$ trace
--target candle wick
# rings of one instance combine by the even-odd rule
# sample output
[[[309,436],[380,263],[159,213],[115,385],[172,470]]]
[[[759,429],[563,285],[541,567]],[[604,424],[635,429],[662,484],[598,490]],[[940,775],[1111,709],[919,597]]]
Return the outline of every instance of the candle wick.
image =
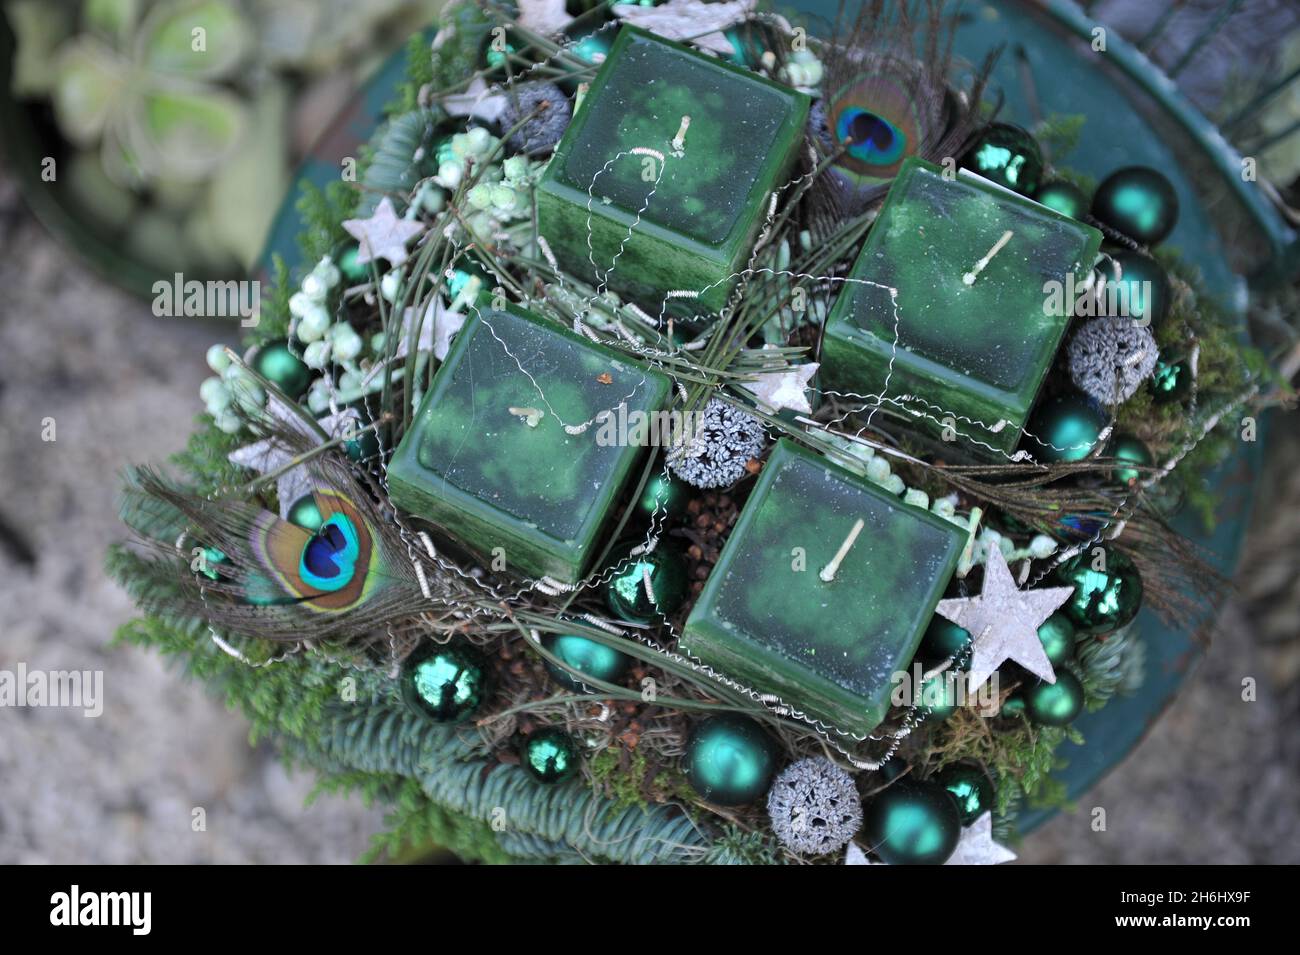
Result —
[[[683,115],[679,129],[673,139],[671,144],[675,153],[680,154],[684,151],[684,139],[691,122],[691,117],[688,115]]]
[[[819,572],[819,576],[822,581],[828,583],[833,581],[842,561],[847,555],[863,528],[865,523],[860,517],[855,523],[831,561]]]
[[[964,275],[962,281],[967,286],[973,285],[979,275],[1010,240],[1013,236],[1013,231],[1009,230],[1004,232],[994,245],[990,249],[988,253],[976,263],[972,270]]]

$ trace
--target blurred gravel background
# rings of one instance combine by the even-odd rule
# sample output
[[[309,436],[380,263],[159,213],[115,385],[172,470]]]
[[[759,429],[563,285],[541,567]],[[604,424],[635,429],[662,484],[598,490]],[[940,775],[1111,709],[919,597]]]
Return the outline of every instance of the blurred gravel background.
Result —
[[[114,505],[119,470],[132,461],[160,461],[184,443],[197,413],[205,347],[230,331],[186,320],[164,320],[83,268],[29,219],[7,174],[0,167],[0,606],[7,608],[0,640],[0,668],[103,669],[106,705],[98,720],[59,709],[0,709],[0,863],[346,862],[357,858],[380,823],[379,812],[329,797],[302,809],[311,780],[288,777],[267,747],[249,748],[245,723],[201,686],[182,680],[152,653],[108,645],[108,637],[133,611],[126,597],[101,573],[104,548],[122,536]],[[1225,608],[1214,644],[1174,705],[1139,748],[1070,814],[1061,814],[1020,847],[1022,861],[1049,863],[1300,863],[1300,436],[1294,413],[1274,419],[1268,464],[1238,579],[1239,595]],[[1249,35],[1223,38],[1232,57],[1255,51]],[[1241,680],[1249,675],[1259,681],[1257,702],[1241,702]],[[1108,832],[1092,832],[1088,809],[1107,809]],[[206,810],[207,832],[191,832],[193,808]],[[57,442],[41,441],[42,420],[57,421]],[[1278,22],[1264,15],[1246,26],[1256,36]],[[1111,2],[1106,13],[1118,17],[1143,5]],[[1207,53],[1209,94],[1222,74]],[[1287,4],[1259,3],[1248,5],[1279,15]]]

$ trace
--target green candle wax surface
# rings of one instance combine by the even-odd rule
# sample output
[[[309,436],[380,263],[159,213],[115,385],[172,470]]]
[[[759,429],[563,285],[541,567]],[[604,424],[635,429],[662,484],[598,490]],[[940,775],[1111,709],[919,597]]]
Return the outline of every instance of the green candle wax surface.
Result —
[[[802,138],[809,102],[804,94],[636,28],[624,27],[553,156],[537,192],[539,227],[564,267],[593,284],[605,283],[658,311],[668,290],[707,291],[684,307],[697,312],[722,307],[767,213],[771,193],[785,184]]]
[[[1012,450],[1069,323],[1074,301],[1093,263],[1101,238],[1097,230],[966,173],[949,181],[937,166],[912,158],[904,164],[851,271],[851,278],[829,316],[822,355],[824,380],[832,390],[899,399],[886,407],[922,413],[916,420],[934,432],[950,423],[959,445],[988,456]],[[978,265],[1008,231],[1012,235],[981,269]],[[897,318],[890,289],[897,289]]]
[[[887,713],[894,674],[908,667],[936,604],[949,581],[966,538],[964,530],[900,499],[783,438],[773,451],[686,624],[682,647],[705,663],[760,692],[774,693],[799,710],[853,734],[870,733]],[[828,583],[820,578],[859,518],[865,525]]]
[[[661,410],[670,393],[669,379],[613,351],[521,311],[480,311],[464,325],[394,456],[388,474],[391,496],[398,506],[428,520],[478,554],[489,555],[500,546],[509,569],[531,576],[548,575],[569,583],[581,578],[594,554],[601,530],[642,449],[632,428],[630,441],[595,422],[579,435],[566,431],[626,402],[629,422]]]

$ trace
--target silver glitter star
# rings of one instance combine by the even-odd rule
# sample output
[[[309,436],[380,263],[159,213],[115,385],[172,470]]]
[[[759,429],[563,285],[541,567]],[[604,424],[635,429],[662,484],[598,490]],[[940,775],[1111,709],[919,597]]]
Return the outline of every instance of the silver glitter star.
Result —
[[[805,393],[810,380],[819,368],[819,363],[804,363],[755,373],[756,381],[744,383],[740,386],[754,395],[763,409],[771,413],[784,409],[789,409],[805,414],[810,414],[812,410]]]
[[[996,865],[1012,861],[1017,858],[1013,852],[993,840],[991,813],[986,812],[968,827],[963,830],[957,846],[945,865]]]
[[[1042,588],[1022,591],[1018,589],[1000,548],[991,545],[986,563],[982,591],[978,597],[942,599],[935,610],[938,614],[966,629],[973,637],[967,692],[972,693],[985,683],[1004,661],[1012,660],[1047,682],[1055,683],[1055,675],[1036,631],[1073,593],[1073,587]]]
[[[353,219],[342,221],[343,228],[359,242],[358,262],[363,264],[379,258],[385,258],[394,267],[402,265],[408,257],[406,243],[424,230],[424,225],[417,221],[399,218],[389,197],[383,196],[370,218],[364,219]]]
[[[656,7],[647,7],[636,4],[616,4],[611,8],[614,15],[632,24],[669,39],[682,41],[689,40],[695,46],[726,56],[734,54],[732,43],[722,31],[746,19],[757,5],[757,0],[731,0],[727,2],[703,2],[699,0],[670,0]]]
[[[294,456],[280,443],[271,437],[242,447],[228,454],[228,459],[231,463],[265,474],[275,472],[290,462]],[[306,466],[299,466],[282,473],[276,480],[281,518],[288,519],[289,510],[296,501],[313,489],[314,484]],[[276,420],[277,424],[310,436],[320,444],[320,437],[303,422],[301,417],[273,398],[268,405],[268,415]],[[318,420],[320,427],[332,437],[339,437],[347,433],[348,421],[353,420],[353,429],[361,418],[355,409],[349,408]]]
[[[443,108],[453,117],[466,116],[482,119],[487,122],[496,122],[509,104],[506,94],[496,92],[480,77],[475,77],[463,93],[446,95],[442,101]]]
[[[878,864],[871,861],[856,843],[850,842],[846,850],[844,865],[873,865]]]
[[[445,359],[453,338],[467,320],[465,315],[444,305],[440,295],[434,295],[425,310],[417,344],[417,352],[432,352],[438,361]],[[418,312],[416,308],[409,307],[404,310],[399,340],[393,359],[394,364],[409,354],[410,334]],[[367,385],[385,368],[385,363],[379,360],[366,373],[362,380],[362,385]]]
[[[518,23],[527,29],[544,36],[551,36],[561,33],[575,19],[567,13],[565,0],[518,0]]]

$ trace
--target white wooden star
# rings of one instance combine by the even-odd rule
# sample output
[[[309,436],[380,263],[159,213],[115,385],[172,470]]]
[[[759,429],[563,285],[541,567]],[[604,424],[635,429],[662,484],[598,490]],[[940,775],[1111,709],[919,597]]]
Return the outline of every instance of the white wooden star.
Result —
[[[992,814],[987,812],[968,827],[963,830],[957,846],[945,865],[996,865],[1012,861],[1017,858],[1015,853],[994,841],[992,837]]]
[[[614,15],[628,22],[669,39],[682,41],[689,40],[693,45],[724,56],[731,56],[735,49],[722,31],[746,19],[757,5],[757,0],[727,0],[723,2],[704,2],[700,0],[671,0],[658,6],[647,7],[636,4],[616,4],[611,8]]]
[[[494,93],[482,77],[475,77],[467,87],[463,93],[448,95],[442,98],[442,105],[449,115],[455,117],[465,116],[481,119],[487,122],[497,122],[509,103],[504,93]]]
[[[1073,587],[1040,588],[1022,591],[1018,589],[1000,547],[991,546],[988,552],[981,595],[974,597],[945,599],[939,602],[935,612],[971,632],[973,640],[967,691],[973,694],[1006,660],[1012,660],[1047,682],[1055,683],[1054,671],[1036,631],[1073,593]]]
[[[446,306],[439,295],[434,295],[425,309],[416,348],[417,353],[432,351],[438,362],[446,358],[453,338],[467,320],[465,315]],[[408,356],[412,328],[418,312],[417,308],[409,307],[404,310],[399,341],[393,358],[394,362]],[[377,362],[366,374],[362,383],[367,385],[382,369],[385,363]]]
[[[232,463],[265,474],[279,470],[295,457],[283,444],[273,438],[266,438],[230,452],[227,459]],[[280,516],[287,520],[291,506],[301,497],[313,490],[314,485],[307,467],[300,465],[285,472],[276,479]],[[301,420],[300,416],[273,398],[268,404],[268,414],[280,425],[301,433],[320,443],[320,436]],[[344,436],[349,427],[355,428],[361,417],[355,409],[349,408],[318,420],[318,425],[333,438]]]
[[[756,381],[743,383],[739,386],[754,395],[762,409],[772,413],[785,408],[809,415],[812,410],[805,393],[811,379],[819,367],[819,363],[806,363],[757,373]]]
[[[518,23],[527,29],[544,36],[553,36],[561,33],[575,19],[566,12],[566,0],[518,0]]]
[[[423,231],[424,227],[419,221],[403,219],[397,216],[391,199],[385,195],[376,207],[374,213],[368,219],[353,219],[342,221],[343,228],[359,242],[358,262],[363,264],[379,258],[384,258],[394,267],[402,265],[408,257],[406,243]]]

